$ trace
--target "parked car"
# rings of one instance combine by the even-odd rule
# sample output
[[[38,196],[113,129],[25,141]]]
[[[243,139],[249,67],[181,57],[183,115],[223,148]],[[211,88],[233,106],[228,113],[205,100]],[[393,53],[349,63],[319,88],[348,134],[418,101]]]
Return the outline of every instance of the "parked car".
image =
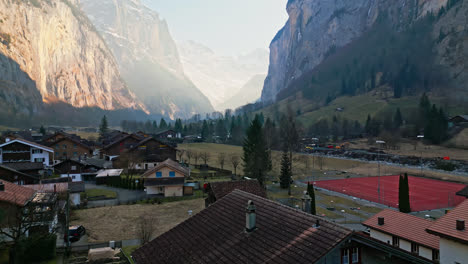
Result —
[[[82,236],[86,235],[86,231],[84,227],[80,225],[76,225],[78,226],[71,226],[69,227],[68,234],[69,242],[75,242],[80,240]],[[65,242],[67,238],[65,233],[64,238]]]

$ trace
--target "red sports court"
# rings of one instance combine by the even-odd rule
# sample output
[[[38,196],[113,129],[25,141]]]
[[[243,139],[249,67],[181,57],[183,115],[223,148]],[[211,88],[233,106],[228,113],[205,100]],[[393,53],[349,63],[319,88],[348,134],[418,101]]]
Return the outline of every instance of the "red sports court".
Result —
[[[395,176],[388,176],[356,178],[352,178],[336,180],[324,180],[314,182],[316,187],[325,189],[341,193],[396,208],[398,208],[399,175]],[[465,185],[456,183],[448,182],[417,177],[409,176],[410,202],[412,211],[420,211],[452,207],[456,206],[466,199],[455,194],[466,186]],[[378,187],[379,177],[380,179],[380,197],[379,199]]]

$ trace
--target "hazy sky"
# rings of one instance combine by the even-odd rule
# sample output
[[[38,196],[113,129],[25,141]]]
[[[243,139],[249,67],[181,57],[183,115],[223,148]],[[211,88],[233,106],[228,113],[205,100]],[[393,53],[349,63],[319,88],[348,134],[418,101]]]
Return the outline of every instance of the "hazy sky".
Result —
[[[206,45],[211,48],[216,52],[226,55],[237,55],[241,53],[249,52],[257,48],[268,48],[271,41],[275,35],[283,26],[287,20],[286,6],[287,0],[143,0],[143,2],[157,11],[161,16],[167,20],[171,33],[177,41],[193,40]]]

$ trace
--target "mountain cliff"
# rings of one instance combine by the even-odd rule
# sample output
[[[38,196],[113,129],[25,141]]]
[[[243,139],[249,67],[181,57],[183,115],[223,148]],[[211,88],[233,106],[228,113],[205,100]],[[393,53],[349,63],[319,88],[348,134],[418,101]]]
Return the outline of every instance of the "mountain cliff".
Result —
[[[351,1],[345,0],[289,0],[287,4],[287,11],[289,15],[289,19],[286,24],[275,36],[270,46],[270,63],[268,75],[265,81],[262,93],[262,102],[269,103],[276,101],[278,93],[292,84],[299,78],[319,65],[333,53],[351,43],[372,28],[384,13],[389,22],[390,27],[398,31],[402,29],[407,25],[431,12],[437,13],[440,8],[447,4],[447,0],[396,0],[392,1],[380,0],[355,0]]]
[[[237,57],[231,56],[221,56],[202,44],[192,41],[187,41],[178,44],[183,66],[187,75],[200,89],[210,100],[215,108],[220,111],[224,110],[227,105],[231,107],[237,107],[242,104],[232,103],[226,104],[226,101],[236,94],[251,78],[258,74],[265,74],[268,67],[268,51],[263,49],[258,49],[246,54]],[[245,102],[254,101],[259,99],[251,97]]]
[[[241,89],[237,91],[237,93],[220,105],[221,109],[235,109],[239,107],[247,104],[252,103],[260,99],[262,89],[264,81],[266,77],[266,74],[259,74],[252,77]]]
[[[120,77],[117,65],[111,52],[85,16],[75,8],[75,2],[66,0],[56,1],[44,1],[38,0],[20,1],[0,0],[0,100],[3,106],[1,111],[1,115],[10,114],[28,116],[32,116],[39,113],[49,105],[57,103],[65,103],[77,108],[95,107],[106,110],[128,109],[137,110],[146,110],[145,106],[135,98],[134,94],[129,91]]]
[[[209,101],[185,75],[179,57],[177,47],[169,32],[167,23],[159,17],[157,13],[146,7],[138,0],[104,0],[100,1],[90,0],[80,0],[80,6],[101,34],[112,51],[117,60],[122,76],[132,90],[146,105],[152,113],[172,117],[190,117],[195,113],[211,112],[213,110]]]

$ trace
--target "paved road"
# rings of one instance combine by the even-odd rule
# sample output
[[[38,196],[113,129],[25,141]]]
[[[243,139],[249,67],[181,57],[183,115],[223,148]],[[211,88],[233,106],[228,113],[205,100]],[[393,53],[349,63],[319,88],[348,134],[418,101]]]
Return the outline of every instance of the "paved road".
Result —
[[[117,193],[117,199],[106,200],[92,201],[88,201],[88,208],[96,207],[111,206],[128,203],[128,202],[141,200],[146,198],[146,192],[139,190],[131,190],[119,188],[111,187],[103,185],[97,185],[93,183],[85,183],[85,189],[104,189],[113,191]]]

